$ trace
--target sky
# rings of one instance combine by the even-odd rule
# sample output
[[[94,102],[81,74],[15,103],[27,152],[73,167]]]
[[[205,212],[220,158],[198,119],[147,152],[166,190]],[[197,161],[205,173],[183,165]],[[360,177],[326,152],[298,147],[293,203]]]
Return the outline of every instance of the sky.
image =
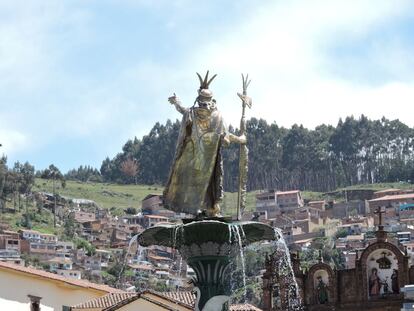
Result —
[[[45,0],[41,1],[15,0],[0,0],[0,144],[0,153],[7,156],[9,164],[28,161],[40,170],[53,163],[64,171],[83,165],[99,167],[104,158],[116,155],[128,139],[145,136],[156,122],[164,123],[181,117],[166,99],[175,92],[186,107],[193,104],[199,84],[195,73],[208,71],[219,74],[211,86],[219,108],[228,124],[239,125],[241,103],[236,94],[241,90],[241,73],[249,73],[252,80],[248,93],[253,99],[253,105],[246,117],[262,118],[288,128],[296,123],[312,129],[321,123],[336,125],[339,119],[352,115],[359,117],[362,113],[372,119],[382,118],[398,119],[414,128],[414,0],[280,0],[264,1],[120,0]]]

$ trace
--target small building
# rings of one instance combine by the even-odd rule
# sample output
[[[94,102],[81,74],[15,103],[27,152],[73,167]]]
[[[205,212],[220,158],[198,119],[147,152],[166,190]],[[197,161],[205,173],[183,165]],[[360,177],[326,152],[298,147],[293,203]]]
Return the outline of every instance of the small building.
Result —
[[[68,311],[71,306],[96,298],[101,297],[109,293],[118,293],[123,291],[104,285],[96,284],[83,280],[77,280],[72,278],[68,278],[52,273],[4,262],[0,262],[0,310],[11,310],[15,311],[32,310],[39,310],[46,311],[59,310]]]
[[[411,242],[411,233],[410,231],[406,231],[404,232],[397,232],[397,239],[399,243]]]
[[[0,249],[9,250],[16,250],[20,251],[21,247],[20,241],[20,237],[18,232],[4,230],[0,235]]]
[[[302,198],[301,194],[299,190],[294,190],[290,191],[272,191],[264,192],[256,194],[256,212],[266,212],[268,219],[275,218],[282,214],[287,214],[295,212],[295,210],[304,206],[304,202]]]
[[[388,195],[374,199],[368,201],[369,203],[369,207],[371,211],[372,212],[378,208],[379,207],[386,207],[397,209],[401,206],[399,205],[408,204],[413,204],[414,202],[414,193],[405,193],[407,194]]]
[[[82,211],[75,211],[71,213],[75,221],[79,223],[83,223],[93,221],[97,220],[96,219],[95,213],[91,213]]]
[[[394,188],[390,188],[388,189],[377,191],[373,193],[373,198],[371,199],[376,199],[382,197],[390,195],[395,195],[404,194],[407,192],[404,190]]]
[[[319,201],[309,201],[307,205],[308,206],[312,208],[320,210],[325,211],[327,204],[325,200],[321,200]]]
[[[16,250],[12,249],[0,249],[0,260],[1,262],[5,262],[12,263],[18,265],[24,265],[24,261],[20,256],[20,252]]]
[[[164,208],[163,203],[163,198],[161,194],[148,194],[142,201],[142,212],[145,214],[157,214],[158,211]]]

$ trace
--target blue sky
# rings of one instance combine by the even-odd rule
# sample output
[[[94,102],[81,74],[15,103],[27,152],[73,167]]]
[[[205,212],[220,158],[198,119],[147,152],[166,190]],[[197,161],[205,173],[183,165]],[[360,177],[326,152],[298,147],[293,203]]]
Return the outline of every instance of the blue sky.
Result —
[[[287,127],[299,122],[310,128],[322,123],[336,124],[340,117],[364,114],[371,118],[397,118],[414,127],[414,34],[414,2],[400,0],[248,1],[132,0],[10,1],[0,0],[0,135],[1,151],[7,155],[10,163],[17,160],[32,162],[39,170],[53,162],[64,171],[82,165],[100,166],[102,160],[119,152],[127,139],[146,134],[155,122],[180,117],[166,100],[174,91],[188,107],[193,103],[198,85],[195,73],[209,69],[218,75],[212,86],[219,107],[228,123],[238,125],[241,104],[235,94],[240,88],[240,72],[249,72],[253,81],[249,89],[254,104],[248,115],[267,119]]]

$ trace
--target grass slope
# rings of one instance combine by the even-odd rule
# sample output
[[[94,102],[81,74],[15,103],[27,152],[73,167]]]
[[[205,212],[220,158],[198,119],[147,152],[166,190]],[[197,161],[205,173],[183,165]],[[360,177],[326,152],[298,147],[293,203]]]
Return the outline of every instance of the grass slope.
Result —
[[[59,182],[56,182],[56,192],[60,195],[65,197],[89,199],[94,201],[101,207],[111,209],[119,214],[127,207],[141,208],[141,201],[149,194],[161,194],[164,188],[160,186],[136,185],[126,185],[102,183],[88,183],[73,181],[67,181],[64,189]],[[237,197],[237,193],[226,192],[223,201],[221,205],[223,214],[228,215],[235,215],[236,211]],[[53,193],[53,181],[37,178],[33,190]],[[249,192],[247,195],[247,205],[246,210],[254,210],[255,206],[255,196],[256,192]]]

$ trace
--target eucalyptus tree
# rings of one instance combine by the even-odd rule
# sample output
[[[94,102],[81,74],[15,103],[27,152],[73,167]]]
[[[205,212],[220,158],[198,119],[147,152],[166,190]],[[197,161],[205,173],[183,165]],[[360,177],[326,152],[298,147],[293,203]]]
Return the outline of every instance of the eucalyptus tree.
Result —
[[[54,165],[52,163],[50,166],[41,173],[41,178],[47,179],[48,180],[52,180],[53,189],[54,205],[53,209],[54,221],[54,227],[56,227],[56,212],[57,200],[56,185],[56,181],[60,182],[63,189],[66,185],[66,182],[64,177],[60,170]]]

